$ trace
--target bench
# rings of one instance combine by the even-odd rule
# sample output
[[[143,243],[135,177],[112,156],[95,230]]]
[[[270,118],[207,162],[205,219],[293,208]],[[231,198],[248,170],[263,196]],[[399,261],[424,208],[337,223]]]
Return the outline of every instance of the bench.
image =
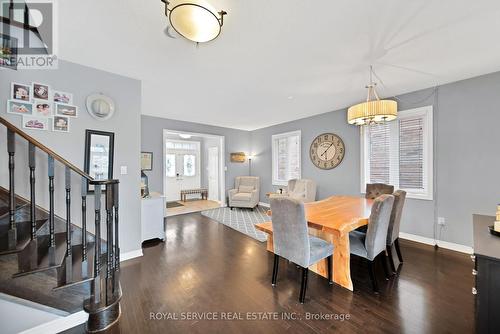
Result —
[[[181,190],[180,193],[181,201],[187,202],[186,201],[186,199],[187,195],[196,194],[200,194],[202,200],[207,200],[208,198],[208,189],[204,188],[198,188],[200,189],[195,189]]]

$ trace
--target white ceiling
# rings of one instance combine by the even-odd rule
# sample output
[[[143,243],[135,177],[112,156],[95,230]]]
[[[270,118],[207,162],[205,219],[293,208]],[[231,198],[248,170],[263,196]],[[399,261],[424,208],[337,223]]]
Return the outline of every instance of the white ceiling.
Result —
[[[163,31],[167,25],[163,3],[158,0],[59,0],[59,49],[60,58],[143,80],[142,114],[250,130],[343,108],[364,99],[370,62],[386,85],[378,90],[381,96],[390,96],[500,70],[500,0],[322,0],[308,1],[286,0],[209,0],[214,7],[228,11],[222,33],[216,40],[198,47],[185,40],[168,38]]]

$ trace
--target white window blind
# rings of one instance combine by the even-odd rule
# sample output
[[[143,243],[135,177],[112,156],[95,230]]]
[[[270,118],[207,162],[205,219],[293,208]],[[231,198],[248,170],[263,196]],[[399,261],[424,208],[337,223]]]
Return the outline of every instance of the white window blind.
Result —
[[[273,180],[273,185],[287,185],[288,180],[296,178],[301,178],[301,131],[295,131],[293,132],[285,133],[272,136],[272,150],[273,162],[272,166]]]
[[[432,106],[404,111],[400,111],[397,120],[388,123],[366,126],[362,130],[362,177],[361,188],[364,193],[367,183],[384,183],[393,185],[398,189],[406,190],[409,198],[427,199],[431,200],[433,196],[432,190],[433,182],[432,176],[433,172],[433,143]]]

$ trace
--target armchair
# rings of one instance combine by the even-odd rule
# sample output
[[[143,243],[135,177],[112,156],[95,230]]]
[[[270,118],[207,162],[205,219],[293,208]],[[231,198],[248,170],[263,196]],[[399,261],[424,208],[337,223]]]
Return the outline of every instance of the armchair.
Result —
[[[232,210],[233,207],[244,208],[250,208],[254,209],[258,205],[259,201],[260,185],[260,181],[259,177],[241,176],[243,177],[235,177],[235,188],[230,190],[228,194],[229,200],[229,206]]]
[[[271,198],[283,197],[287,197],[298,200],[305,203],[311,202],[315,201],[316,197],[316,183],[314,180],[306,179],[292,179],[288,181],[288,188],[286,193],[282,194],[271,194]]]

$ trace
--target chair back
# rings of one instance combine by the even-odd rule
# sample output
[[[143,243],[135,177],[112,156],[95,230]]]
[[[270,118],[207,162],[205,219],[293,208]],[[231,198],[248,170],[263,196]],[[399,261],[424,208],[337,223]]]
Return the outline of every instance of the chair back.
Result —
[[[385,194],[376,198],[373,203],[365,240],[365,245],[367,252],[367,258],[372,261],[375,257],[386,249],[386,244],[388,228],[392,209],[394,201],[394,196]]]
[[[392,245],[393,242],[399,237],[399,233],[402,213],[406,197],[406,191],[398,190],[393,193],[394,198],[394,202],[391,214],[390,219],[387,236],[387,245]]]
[[[259,192],[260,184],[260,179],[259,177],[251,176],[239,176],[235,178],[235,189],[239,190],[240,186],[252,186],[258,192]]]
[[[316,181],[309,179],[292,179],[288,181],[288,195],[293,198],[300,200],[306,203],[315,201],[316,197]]]
[[[394,186],[381,183],[374,183],[372,184],[367,184],[366,187],[366,192],[365,197],[368,199],[374,199],[381,195],[386,194],[392,194],[394,191]]]
[[[303,202],[292,198],[282,197],[270,198],[272,217],[273,237],[274,249],[274,253],[293,262],[294,263],[303,267],[308,267],[310,258],[310,246],[307,223],[305,216],[304,206]]]

